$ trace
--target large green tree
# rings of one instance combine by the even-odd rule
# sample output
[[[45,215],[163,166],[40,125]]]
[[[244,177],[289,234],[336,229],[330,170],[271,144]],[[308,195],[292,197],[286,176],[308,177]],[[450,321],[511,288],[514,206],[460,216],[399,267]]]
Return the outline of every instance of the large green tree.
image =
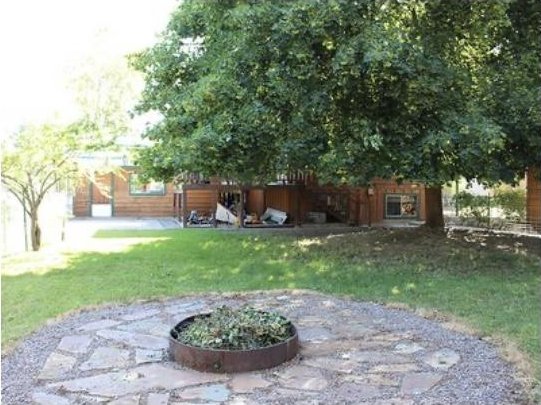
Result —
[[[440,185],[459,176],[497,181],[502,177],[502,170],[494,165],[495,158],[510,155],[508,129],[496,116],[503,108],[485,102],[489,95],[495,95],[494,67],[505,55],[499,51],[519,20],[513,13],[521,13],[519,5],[507,0],[486,2],[456,1],[319,1],[297,0],[277,2],[234,0],[214,2],[192,0],[183,2],[173,15],[161,42],[135,58],[135,65],[146,74],[146,87],[139,111],[159,111],[164,118],[146,133],[156,144],[141,156],[141,161],[153,177],[170,178],[181,172],[192,171],[229,177],[244,182],[261,182],[279,172],[298,169],[313,169],[322,180],[366,185],[375,177],[421,180],[434,187],[435,193],[428,193],[441,203]],[[442,214],[439,208],[431,222],[442,226]],[[502,79],[512,84],[515,80],[501,69]],[[530,61],[523,61],[529,69],[533,69]]]
[[[508,23],[500,33],[498,44],[484,68],[486,82],[483,88],[483,100],[495,121],[505,133],[504,146],[499,152],[491,167],[494,172],[488,173],[488,177],[494,177],[510,182],[523,175],[526,168],[541,169],[541,2],[534,0],[517,0],[510,3],[507,9]]]

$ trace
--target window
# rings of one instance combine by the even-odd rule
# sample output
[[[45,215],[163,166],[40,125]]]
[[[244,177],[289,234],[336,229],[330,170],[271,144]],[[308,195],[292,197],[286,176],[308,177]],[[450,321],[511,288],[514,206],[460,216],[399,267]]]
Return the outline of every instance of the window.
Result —
[[[130,174],[129,179],[129,191],[130,195],[156,195],[161,196],[165,195],[165,186],[163,182],[149,181],[151,182],[145,183],[140,181],[137,174]]]
[[[417,196],[410,194],[387,194],[385,197],[385,218],[418,218]]]

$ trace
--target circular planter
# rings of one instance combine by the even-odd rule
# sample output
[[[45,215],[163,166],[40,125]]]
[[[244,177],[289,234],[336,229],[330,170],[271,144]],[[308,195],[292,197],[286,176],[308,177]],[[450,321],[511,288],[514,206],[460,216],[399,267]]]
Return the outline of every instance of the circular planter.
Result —
[[[299,347],[297,330],[291,323],[291,337],[283,342],[261,348],[249,350],[234,350],[205,348],[187,345],[178,341],[176,337],[181,330],[194,321],[195,317],[206,316],[210,314],[203,314],[186,318],[180,322],[171,330],[169,340],[169,346],[171,357],[177,362],[183,365],[199,371],[225,373],[250,371],[271,368],[289,360],[296,356]]]

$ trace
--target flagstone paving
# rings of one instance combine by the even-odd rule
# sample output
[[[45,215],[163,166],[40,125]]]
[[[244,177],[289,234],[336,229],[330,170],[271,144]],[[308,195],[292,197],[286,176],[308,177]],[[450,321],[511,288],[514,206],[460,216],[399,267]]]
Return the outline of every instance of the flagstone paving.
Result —
[[[29,403],[47,405],[90,404],[169,405],[208,404],[247,405],[254,404],[378,404],[382,405],[445,404],[525,404],[524,392],[513,377],[514,369],[498,357],[496,349],[478,338],[450,331],[439,324],[416,316],[406,311],[306,292],[276,293],[269,292],[226,296],[212,295],[143,303],[81,312],[44,328],[30,337],[2,360],[2,403],[16,405]],[[222,304],[237,306],[247,304],[282,313],[298,327],[301,345],[300,354],[290,362],[268,370],[236,374],[216,374],[193,371],[170,361],[167,351],[169,329],[187,316],[209,311]]]

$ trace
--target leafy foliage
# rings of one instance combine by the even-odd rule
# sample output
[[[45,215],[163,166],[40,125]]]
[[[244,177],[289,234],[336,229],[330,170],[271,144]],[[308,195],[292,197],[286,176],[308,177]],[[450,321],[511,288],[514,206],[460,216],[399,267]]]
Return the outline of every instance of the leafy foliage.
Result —
[[[515,222],[524,220],[526,216],[526,193],[524,189],[515,189],[508,187],[499,187],[495,189],[493,197],[472,194],[466,191],[462,191],[453,197],[453,204],[459,208],[459,215],[464,218],[471,218],[475,219],[474,225],[479,225],[486,224],[490,221],[493,214],[493,210],[497,208],[500,209],[503,215],[503,220]],[[505,225],[502,222],[501,226]]]
[[[523,189],[516,189],[499,187],[494,194],[494,200],[496,205],[501,208],[506,219],[514,221],[524,221],[526,217],[526,191]]]
[[[79,136],[94,141],[95,147],[99,149],[105,146],[113,146],[118,136],[126,135],[129,130],[129,110],[135,104],[136,96],[135,86],[140,79],[135,71],[129,67],[126,59],[107,58],[103,55],[95,55],[85,60],[76,70],[70,81],[70,87],[74,93],[74,97],[80,111],[80,116],[77,122]],[[99,138],[99,143],[95,142]]]
[[[324,1],[295,0],[286,2],[185,0],[174,13],[160,43],[132,59],[135,66],[146,74],[146,87],[139,111],[159,111],[164,119],[145,134],[157,143],[139,159],[153,177],[168,179],[181,172],[199,172],[247,182],[262,182],[280,172],[298,169],[314,169],[321,180],[366,184],[375,176],[422,180],[438,185],[461,176],[495,181],[521,174],[527,164],[541,161],[538,150],[528,149],[526,141],[537,144],[536,98],[539,86],[539,53],[534,41],[540,28],[534,23],[539,3],[531,0],[477,2],[457,1]]]
[[[476,195],[470,193],[466,191],[462,191],[453,197],[453,201],[454,205],[459,207],[460,216],[468,218],[475,218],[478,223],[486,223],[489,219],[489,211],[490,207],[488,198],[486,196]]]
[[[178,340],[185,344],[199,347],[234,350],[249,350],[273,345],[284,341],[291,337],[291,322],[276,313],[260,311],[248,306],[236,310],[226,306],[220,306],[208,316],[199,316],[183,330],[178,331]]]
[[[100,62],[94,57],[85,61],[84,66],[78,69],[71,82],[80,112],[79,119],[69,124],[59,124],[54,121],[40,124],[22,126],[18,131],[3,138],[2,147],[2,183],[20,202],[25,213],[30,217],[32,246],[33,251],[41,248],[41,230],[38,217],[40,205],[49,191],[70,180],[73,185],[84,176],[93,181],[96,174],[113,170],[105,163],[87,162],[83,163],[79,158],[82,154],[114,148],[118,136],[126,133],[128,126],[128,104],[133,101],[135,77],[125,61],[117,61],[109,59]]]
[[[499,32],[498,46],[491,51],[491,55],[483,69],[484,80],[481,84],[482,97],[481,102],[486,106],[489,113],[505,134],[504,147],[498,151],[491,165],[487,167],[490,176],[510,182],[518,175],[523,176],[526,167],[541,167],[541,40],[541,2],[534,0],[515,0],[508,3],[506,12],[507,22]]]
[[[78,140],[75,132],[65,127],[48,124],[38,126],[28,126],[23,128],[10,139],[11,143],[4,139],[2,147],[2,171],[1,176],[2,182],[9,192],[15,196],[20,203],[25,213],[31,220],[31,237],[33,250],[39,250],[41,243],[41,231],[38,220],[39,208],[46,194],[62,181],[74,176],[79,171],[74,160],[75,153],[82,145]]]

